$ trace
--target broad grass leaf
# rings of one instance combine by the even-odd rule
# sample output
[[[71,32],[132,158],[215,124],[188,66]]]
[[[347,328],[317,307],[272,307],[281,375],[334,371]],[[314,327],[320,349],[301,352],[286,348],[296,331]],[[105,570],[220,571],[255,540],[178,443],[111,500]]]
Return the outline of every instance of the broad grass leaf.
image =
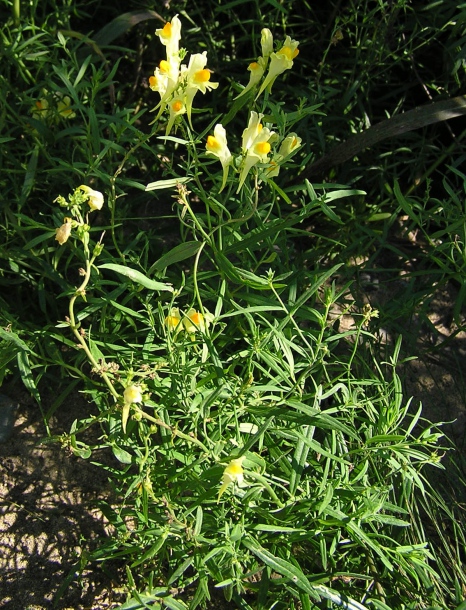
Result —
[[[252,552],[274,571],[288,578],[311,597],[316,601],[320,601],[319,595],[315,593],[313,586],[309,582],[306,577],[300,569],[291,563],[281,558],[277,557],[262,547],[254,540],[250,538],[248,539],[243,539],[242,544]]]
[[[151,290],[173,292],[173,287],[169,284],[153,281],[140,272],[131,268],[119,264],[107,263],[108,264],[99,265],[98,269],[108,269],[120,274],[145,287]]]

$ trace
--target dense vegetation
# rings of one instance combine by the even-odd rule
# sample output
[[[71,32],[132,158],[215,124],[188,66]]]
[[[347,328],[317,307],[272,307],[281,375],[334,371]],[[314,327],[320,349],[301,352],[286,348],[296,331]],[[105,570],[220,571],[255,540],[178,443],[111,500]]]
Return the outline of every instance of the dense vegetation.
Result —
[[[464,515],[461,503],[454,507],[431,473],[448,466],[463,486],[461,454],[436,426],[422,419],[422,406],[403,391],[399,365],[413,357],[425,358],[444,349],[428,316],[430,301],[447,285],[453,292],[450,344],[464,328],[466,226],[464,217],[465,99],[465,7],[450,1],[427,4],[407,1],[296,3],[287,0],[170,2],[163,5],[74,0],[2,4],[1,141],[0,379],[22,381],[42,409],[45,434],[79,457],[105,467],[113,488],[101,510],[113,529],[107,541],[80,559],[67,584],[88,565],[118,560],[126,600],[121,609],[206,607],[216,588],[234,608],[460,608],[466,597]],[[73,392],[84,392],[89,401],[89,416],[76,421],[68,434],[55,436],[49,421]],[[370,142],[354,135],[386,120]],[[428,328],[433,342],[419,346],[419,328]],[[346,141],[351,157],[334,155],[337,145]],[[421,114],[408,111],[431,103]]]

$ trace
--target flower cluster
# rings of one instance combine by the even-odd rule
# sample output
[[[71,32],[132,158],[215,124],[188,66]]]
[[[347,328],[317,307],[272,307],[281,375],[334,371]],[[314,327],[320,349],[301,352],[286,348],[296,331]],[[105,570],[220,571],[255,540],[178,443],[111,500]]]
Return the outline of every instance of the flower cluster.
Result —
[[[212,321],[214,317],[207,311],[203,314],[192,308],[188,310],[184,316],[176,306],[170,309],[169,315],[165,319],[165,326],[176,335],[183,330],[190,335],[191,335],[197,331],[204,333]]]
[[[71,230],[75,227],[78,231],[78,236],[82,240],[89,229],[88,225],[84,221],[81,212],[81,205],[87,203],[90,209],[90,212],[102,209],[104,202],[104,197],[102,193],[85,185],[80,185],[70,197],[68,202],[63,196],[58,196],[54,202],[58,202],[60,206],[69,208],[73,217],[65,217],[62,225],[55,230],[55,239],[61,245],[65,244],[68,240],[71,234]]]
[[[200,53],[191,55],[188,65],[180,64],[185,55],[185,50],[178,47],[181,37],[181,23],[177,15],[161,29],[156,30],[156,34],[166,48],[166,59],[162,60],[149,79],[149,85],[152,90],[159,92],[161,99],[157,106],[158,110],[157,120],[167,107],[169,111],[169,118],[165,134],[169,134],[177,117],[186,114],[190,124],[193,99],[199,90],[204,94],[209,90],[217,88],[219,83],[210,83],[211,71],[206,68],[207,60],[207,52]]]
[[[288,35],[283,44],[278,51],[273,52],[273,36],[269,29],[264,28],[261,33],[261,46],[262,54],[256,61],[249,64],[248,69],[250,73],[250,79],[248,84],[242,92],[237,97],[241,97],[253,89],[258,85],[268,68],[267,74],[256,96],[255,100],[266,90],[270,93],[273,84],[278,76],[293,66],[293,59],[298,55],[299,51],[298,46],[300,42],[292,40]]]
[[[236,164],[228,146],[226,132],[221,123],[215,126],[213,136],[208,136],[206,146],[206,152],[215,156],[220,160],[223,168],[223,178],[221,191],[225,186],[230,166],[238,166],[240,174],[237,192],[240,191],[249,172],[253,167],[259,164],[263,169],[264,178],[272,178],[279,174],[281,164],[291,158],[301,145],[301,138],[294,133],[289,134],[282,142],[277,152],[272,153],[272,147],[279,139],[278,135],[262,124],[263,114],[251,111],[247,128],[243,131],[242,140],[242,152]]]

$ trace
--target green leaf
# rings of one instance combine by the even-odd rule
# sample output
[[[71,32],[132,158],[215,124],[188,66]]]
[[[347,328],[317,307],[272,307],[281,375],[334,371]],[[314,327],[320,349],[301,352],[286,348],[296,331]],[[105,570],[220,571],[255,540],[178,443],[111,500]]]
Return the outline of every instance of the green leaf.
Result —
[[[107,264],[99,265],[98,269],[108,269],[120,274],[145,287],[152,290],[173,292],[173,287],[169,284],[165,284],[151,280],[145,276],[145,275],[138,271],[122,265],[109,263]]]
[[[17,355],[17,359],[18,367],[20,372],[21,378],[26,388],[32,395],[39,405],[41,405],[41,398],[37,388],[35,382],[29,363],[28,355],[26,351],[20,351]]]
[[[132,462],[132,456],[130,453],[123,449],[115,445],[112,446],[112,451],[114,455],[118,461],[124,464],[131,464]]]
[[[134,26],[143,21],[157,19],[164,23],[165,21],[159,14],[151,10],[136,10],[119,15],[93,36],[94,42],[101,46],[105,46],[110,44],[115,40]]]
[[[243,539],[241,543],[252,552],[276,572],[288,578],[311,597],[317,601],[320,601],[320,596],[316,594],[313,587],[300,569],[291,563],[285,560],[275,556],[267,550],[262,547],[253,539]]]
[[[30,349],[24,341],[22,341],[16,333],[12,331],[7,331],[0,327],[0,338],[7,342],[12,343],[19,349],[28,352],[32,351]]]
[[[202,245],[202,243],[197,241],[190,241],[178,245],[160,258],[150,267],[149,272],[150,273],[157,271],[161,271],[173,264],[194,256],[198,251]]]
[[[156,181],[148,184],[145,189],[147,191],[166,189],[171,189],[176,188],[177,184],[184,184],[190,181],[192,179],[189,177],[182,177],[184,178],[169,179]]]

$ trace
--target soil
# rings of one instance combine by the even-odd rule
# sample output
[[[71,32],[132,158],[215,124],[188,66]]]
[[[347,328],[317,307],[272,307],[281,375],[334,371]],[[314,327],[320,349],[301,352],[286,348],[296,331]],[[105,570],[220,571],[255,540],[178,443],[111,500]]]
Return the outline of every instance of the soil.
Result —
[[[77,570],[77,559],[84,548],[92,548],[107,535],[106,522],[96,505],[109,494],[105,473],[88,461],[77,458],[57,443],[46,443],[46,433],[40,411],[26,391],[5,384],[0,391],[13,398],[19,405],[12,437],[0,446],[0,608],[11,610],[43,610],[51,608],[78,610],[101,610],[118,607],[125,599],[119,584],[123,565],[105,565],[105,572],[98,564],[87,568],[65,588],[61,596],[57,596],[66,577]],[[444,287],[432,302],[429,316],[432,326],[423,329],[415,318],[410,328],[406,327],[407,339],[415,337],[416,351],[423,354],[422,358],[406,362],[400,370],[404,381],[405,397],[413,396],[413,410],[423,404],[423,417],[434,422],[449,422],[442,429],[456,443],[458,453],[465,455],[466,424],[465,379],[466,332],[458,332],[449,315],[456,296],[456,289],[452,286]],[[92,406],[77,392],[65,408],[59,409],[50,422],[53,435],[68,432],[74,419],[86,416]],[[212,607],[218,609],[232,607],[218,599]],[[376,292],[370,296],[374,307],[383,296]],[[351,316],[345,316],[344,323],[351,327]],[[391,342],[390,330],[386,330],[385,340]],[[444,347],[436,349],[442,342]]]

